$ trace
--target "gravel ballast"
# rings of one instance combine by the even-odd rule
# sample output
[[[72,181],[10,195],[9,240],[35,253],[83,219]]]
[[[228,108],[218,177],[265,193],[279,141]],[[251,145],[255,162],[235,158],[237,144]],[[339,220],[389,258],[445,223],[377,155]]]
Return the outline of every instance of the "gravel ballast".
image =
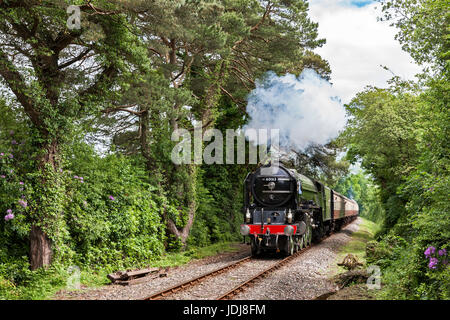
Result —
[[[356,221],[342,229],[339,233],[334,234],[321,242],[283,267],[275,271],[269,276],[256,284],[246,291],[235,296],[234,299],[238,300],[242,299],[255,300],[307,300],[312,299],[328,292],[337,290],[336,284],[330,280],[327,273],[329,266],[335,263],[339,249],[349,241],[353,232],[357,231],[360,221],[358,218]]]

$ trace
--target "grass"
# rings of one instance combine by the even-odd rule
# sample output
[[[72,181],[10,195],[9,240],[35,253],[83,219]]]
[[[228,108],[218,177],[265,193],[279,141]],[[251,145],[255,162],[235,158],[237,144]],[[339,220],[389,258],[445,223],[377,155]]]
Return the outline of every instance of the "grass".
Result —
[[[67,279],[72,275],[67,272],[67,266],[58,266],[54,265],[46,270],[42,269],[35,272],[28,271],[29,278],[25,285],[20,286],[16,286],[11,282],[5,279],[0,276],[0,300],[39,300],[52,299],[59,290],[67,290]],[[195,259],[200,259],[226,252],[233,252],[238,251],[235,241],[226,243],[219,243],[200,248],[191,248],[182,252],[172,252],[166,253],[157,260],[149,262],[149,267],[174,267],[183,265]],[[80,283],[83,288],[96,288],[110,283],[106,276],[110,273],[117,271],[111,265],[96,269],[80,269]]]

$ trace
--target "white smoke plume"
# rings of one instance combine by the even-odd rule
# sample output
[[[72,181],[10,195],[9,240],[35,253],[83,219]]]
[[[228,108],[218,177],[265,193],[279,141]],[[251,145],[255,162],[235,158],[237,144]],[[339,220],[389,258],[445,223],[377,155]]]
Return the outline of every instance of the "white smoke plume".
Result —
[[[346,123],[346,117],[345,110],[340,100],[337,96],[330,82],[322,78],[313,69],[305,69],[299,77],[289,74],[278,76],[272,72],[267,73],[263,80],[258,82],[255,89],[251,92],[248,99],[247,112],[251,118],[249,123],[243,127],[244,131],[250,129],[279,129],[279,146],[288,149],[303,150],[313,144],[325,144],[335,138],[344,127]],[[248,135],[250,141],[257,143]]]

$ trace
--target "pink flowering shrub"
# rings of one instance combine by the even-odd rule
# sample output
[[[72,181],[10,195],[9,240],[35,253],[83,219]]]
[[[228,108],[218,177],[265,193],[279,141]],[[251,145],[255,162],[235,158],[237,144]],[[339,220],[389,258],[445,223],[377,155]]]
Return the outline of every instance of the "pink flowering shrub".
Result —
[[[444,248],[437,251],[435,247],[431,246],[429,246],[424,252],[425,257],[429,259],[428,268],[431,269],[436,269],[439,267],[446,268],[448,265],[447,254],[447,250]]]
[[[24,215],[26,212],[27,206],[27,185],[22,178],[19,170],[17,170],[17,159],[14,158],[11,153],[12,150],[5,151],[0,153],[0,211],[3,215],[3,221],[9,225],[13,223],[17,225],[12,229],[27,228],[24,224]],[[14,223],[14,221],[19,218],[20,222]],[[17,145],[19,143],[13,143],[13,145]]]

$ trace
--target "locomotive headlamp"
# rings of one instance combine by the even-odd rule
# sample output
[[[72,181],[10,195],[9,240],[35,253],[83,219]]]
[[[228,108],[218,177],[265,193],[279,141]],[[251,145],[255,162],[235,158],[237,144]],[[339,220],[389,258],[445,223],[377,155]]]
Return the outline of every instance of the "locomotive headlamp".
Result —
[[[246,219],[246,223],[250,223],[251,215],[249,209],[247,209],[245,217]]]
[[[287,225],[284,229],[284,233],[286,236],[290,236],[294,233],[294,229],[293,227],[288,225],[288,227]]]
[[[290,208],[289,210],[286,217],[287,219],[287,221],[288,223],[292,223],[292,217],[293,219],[292,213]]]
[[[249,235],[250,231],[250,227],[246,225],[241,225],[240,230],[241,235],[245,236]]]

